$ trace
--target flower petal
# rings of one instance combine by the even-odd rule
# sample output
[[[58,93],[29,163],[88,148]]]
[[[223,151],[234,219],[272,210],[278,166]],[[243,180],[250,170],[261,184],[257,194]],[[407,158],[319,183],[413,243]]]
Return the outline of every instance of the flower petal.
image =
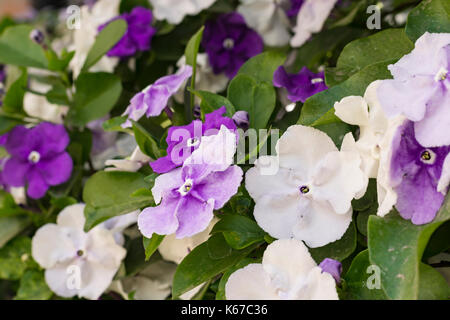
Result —
[[[160,235],[165,235],[174,233],[177,229],[179,224],[176,215],[176,211],[179,204],[179,199],[174,198],[163,199],[160,205],[155,207],[151,207],[144,209],[141,213],[138,218],[138,227],[141,233],[146,237],[151,238],[154,232]]]
[[[73,166],[73,162],[70,156],[67,152],[63,152],[50,159],[44,159],[37,164],[37,166],[40,170],[43,177],[45,181],[48,185],[53,186],[58,185],[67,181],[70,177],[72,172]]]
[[[28,184],[27,195],[34,199],[38,199],[43,197],[46,193],[50,186],[46,183],[44,178],[39,170],[35,168],[32,168],[28,173],[26,178],[28,182]]]
[[[335,112],[336,116],[340,118],[343,121],[352,125],[365,126],[369,124],[369,115],[368,106],[364,98],[359,96],[349,96],[344,98],[340,101],[334,104]]]
[[[177,209],[177,215],[179,226],[176,232],[176,238],[179,239],[192,236],[203,231],[207,228],[214,216],[213,213],[214,204],[214,200],[211,199],[206,202],[200,201],[192,197],[187,196],[184,201]]]

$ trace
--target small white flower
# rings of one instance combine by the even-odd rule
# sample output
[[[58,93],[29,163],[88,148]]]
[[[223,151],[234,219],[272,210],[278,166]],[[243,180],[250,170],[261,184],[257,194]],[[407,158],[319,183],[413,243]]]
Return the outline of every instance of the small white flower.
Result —
[[[91,9],[87,4],[81,7],[81,29],[75,29],[73,35],[73,44],[70,48],[70,50],[75,50],[75,54],[70,64],[76,78],[79,75],[83,66],[88,53],[94,43],[99,32],[98,27],[119,15],[120,0],[98,0]],[[107,72],[112,72],[120,59],[103,56],[94,66],[90,68],[90,72],[98,72],[102,71]]]
[[[297,24],[294,28],[295,35],[291,38],[291,47],[299,47],[303,45],[311,36],[314,33],[320,32],[327,18],[336,4],[337,0],[305,0],[305,2],[302,6],[297,17]]]
[[[172,24],[179,24],[183,19],[187,15],[195,15],[199,13],[203,10],[211,6],[216,0],[149,0],[152,5],[153,9],[153,14],[157,20],[166,20]]]
[[[112,168],[105,169],[105,171],[120,171],[135,172],[139,170],[144,164],[149,162],[152,159],[146,155],[141,151],[139,147],[136,147],[131,156],[127,159],[121,159],[117,160],[113,159],[107,160],[105,163],[106,166],[112,166]]]
[[[262,36],[265,43],[270,46],[283,46],[288,44],[291,36],[289,31],[290,27],[290,23],[283,6],[286,2],[286,5],[290,5],[290,0],[241,0],[241,4],[238,6],[237,11],[244,16],[245,21],[249,26],[254,29]]]
[[[356,96],[350,96],[343,98],[340,102],[336,102],[334,106],[336,116],[343,121],[352,125],[356,125],[360,127],[359,140],[355,143],[351,136],[343,143],[343,148],[357,151],[360,155],[362,159],[362,168],[369,178],[376,178],[378,173],[378,168],[380,156],[380,144],[386,132],[388,125],[388,119],[386,117],[377,97],[377,89],[382,81],[375,81],[369,85],[365,93],[364,97]]]
[[[199,53],[197,56],[196,83],[195,87],[197,91],[198,90],[206,91],[214,93],[217,93],[225,90],[227,86],[229,79],[224,73],[216,75],[213,71],[206,53]],[[183,84],[178,92],[174,96],[177,102],[183,103],[184,99],[184,92],[185,84]],[[182,56],[177,63],[177,68],[182,69],[186,64],[186,60],[185,56]],[[199,100],[197,96],[195,100]]]
[[[338,300],[335,281],[331,274],[322,271],[312,258],[303,242],[293,239],[278,240],[269,245],[263,255],[262,264],[250,264],[243,268],[238,270],[231,275],[228,280],[225,287],[225,293],[227,300]]]
[[[352,199],[361,197],[365,192],[368,181],[367,177],[360,168],[362,160],[356,152],[338,150],[331,139],[323,132],[313,128],[299,125],[290,126],[276,144],[278,155],[279,171],[273,175],[266,175],[262,174],[264,163],[276,163],[276,156],[270,156],[260,157],[246,175],[246,189],[255,201],[254,215],[258,225],[273,237],[280,239],[294,238],[305,241],[309,247],[319,247],[335,241],[341,238],[347,229],[352,219],[352,210],[351,203]]]
[[[121,246],[117,244],[114,238],[114,232],[107,229],[102,225],[95,227],[86,233],[83,229],[85,221],[83,204],[77,204],[65,208],[57,217],[57,224],[46,224],[37,231],[32,240],[32,256],[41,267],[45,269],[45,279],[51,290],[62,297],[71,297],[76,296],[91,299],[96,299],[107,289],[126,254],[126,250]]]

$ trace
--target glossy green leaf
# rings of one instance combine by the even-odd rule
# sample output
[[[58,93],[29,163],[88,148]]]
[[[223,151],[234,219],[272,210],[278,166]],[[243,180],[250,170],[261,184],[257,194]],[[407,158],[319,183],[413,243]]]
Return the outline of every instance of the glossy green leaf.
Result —
[[[15,300],[47,300],[52,297],[53,293],[48,286],[45,280],[44,271],[32,270],[27,270],[24,274],[20,281],[20,285],[16,295]]]
[[[22,72],[18,79],[13,82],[6,90],[6,94],[3,100],[3,104],[2,108],[4,112],[8,113],[17,114],[24,114],[23,105],[24,96],[26,92],[26,90],[28,83],[28,75],[27,71],[24,67],[21,72]]]
[[[33,260],[31,256],[31,239],[26,237],[16,237],[5,245],[4,247],[0,249],[0,279],[15,280],[20,279],[27,268],[37,266]]]
[[[21,215],[15,216],[8,216],[0,217],[0,249],[10,240],[14,237],[20,232],[24,230],[30,223],[30,221],[27,216]]]
[[[161,243],[164,239],[166,235],[162,235],[154,234],[153,235],[150,239],[145,237],[143,237],[143,244],[145,252],[145,260],[148,261],[158,248]]]
[[[259,82],[265,82],[272,83],[273,79],[273,75],[276,69],[283,64],[286,59],[285,53],[277,51],[267,51],[249,59],[239,70],[238,75],[247,75],[253,78]]]
[[[142,152],[153,159],[157,159],[162,156],[160,151],[156,142],[143,126],[136,122],[133,122],[133,130],[137,144]]]

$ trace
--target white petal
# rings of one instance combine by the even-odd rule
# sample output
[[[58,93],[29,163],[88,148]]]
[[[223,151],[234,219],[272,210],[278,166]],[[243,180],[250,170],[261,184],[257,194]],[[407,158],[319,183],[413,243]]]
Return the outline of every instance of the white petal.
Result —
[[[166,20],[172,24],[179,24],[183,19],[187,15],[195,15],[212,5],[216,0],[150,0],[153,8],[153,12],[157,20]]]
[[[151,191],[152,191],[153,197],[156,204],[159,204],[161,200],[164,193],[178,187],[183,186],[184,182],[181,177],[181,168],[177,168],[167,173],[160,175],[155,179],[155,183]]]
[[[445,195],[447,194],[447,189],[449,185],[450,181],[450,154],[448,154],[445,159],[443,164],[441,176],[438,183],[437,190],[439,192],[440,192]]]
[[[296,239],[282,239],[274,242],[269,245],[264,253],[262,263],[264,269],[270,277],[274,286],[282,291],[287,292],[294,288],[299,279],[307,276],[312,268],[317,266],[303,242]]]
[[[306,282],[307,287],[302,291],[304,292],[299,292],[300,297],[306,293],[308,300],[339,300],[336,288],[336,283],[334,279],[330,274],[326,272],[322,272],[321,267],[314,267],[310,272],[307,277]]]
[[[126,287],[128,292],[135,292],[133,296],[135,300],[163,300],[167,298],[170,294],[171,290],[169,284],[162,283],[157,280],[147,278],[142,276],[138,276],[126,281]]]
[[[366,102],[364,98],[359,96],[349,96],[344,98],[340,101],[334,104],[335,112],[336,116],[340,118],[343,121],[352,125],[365,126],[369,124],[369,116],[368,107]]]
[[[388,119],[380,103],[378,96],[378,88],[381,84],[383,80],[376,80],[369,85],[365,91],[364,98],[369,108],[369,124],[371,131],[378,133],[382,133],[384,134],[387,129],[388,123]]]
[[[59,214],[57,218],[57,225],[62,226],[73,228],[79,230],[83,230],[85,222],[85,218],[84,213],[85,204],[76,204],[65,207]]]
[[[225,286],[225,294],[227,300],[275,300],[279,299],[276,289],[272,286],[270,277],[264,270],[262,264],[250,264],[245,267],[234,272],[229,278]]]
[[[80,289],[76,288],[75,277],[79,276],[80,284],[82,284],[82,271],[81,273],[83,262],[80,260],[75,259],[48,269],[45,272],[45,279],[47,284],[51,290],[61,297],[67,298],[72,297],[78,294],[79,290]]]

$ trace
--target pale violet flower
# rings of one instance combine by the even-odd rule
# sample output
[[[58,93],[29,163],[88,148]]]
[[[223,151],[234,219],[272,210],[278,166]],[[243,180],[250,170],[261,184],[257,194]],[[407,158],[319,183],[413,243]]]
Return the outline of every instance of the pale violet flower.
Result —
[[[378,168],[380,156],[380,144],[386,132],[388,125],[388,120],[381,107],[377,95],[377,89],[382,81],[375,81],[367,87],[364,97],[358,96],[349,96],[344,98],[340,101],[335,103],[334,107],[336,116],[343,121],[352,125],[360,126],[359,139],[355,142],[352,136],[348,136],[343,145],[345,149],[352,149],[356,151],[360,154],[362,161],[362,168],[369,178],[376,178],[378,174]]]
[[[50,223],[45,225],[38,230],[32,240],[32,256],[41,267],[45,269],[45,278],[50,289],[58,295],[66,298],[75,296],[91,299],[98,299],[109,286],[120,265],[126,254],[126,250],[121,245],[117,244],[112,230],[108,230],[104,225],[99,225],[84,233],[85,216],[84,218],[84,204],[77,204],[65,208],[58,216],[56,224]]]
[[[450,136],[448,132],[450,125],[450,114],[447,109],[450,104],[450,33],[426,33],[416,41],[414,50],[402,58],[396,63],[388,67],[394,79],[384,80],[377,91],[382,106],[388,117],[403,115],[408,119],[414,122],[415,135],[418,142],[425,147],[438,147],[450,144]]]
[[[292,47],[299,47],[303,45],[311,36],[314,33],[320,32],[325,22],[335,5],[338,0],[305,0],[298,14],[297,19],[297,23],[294,29],[295,35],[292,37],[290,42]]]
[[[195,15],[199,13],[203,10],[211,6],[216,0],[149,0],[152,5],[153,9],[153,14],[157,20],[166,20],[172,24],[179,24],[183,19],[187,15]]]
[[[130,104],[123,115],[128,115],[128,120],[121,126],[125,128],[133,126],[131,120],[138,121],[142,116],[153,117],[160,115],[166,106],[171,96],[175,94],[192,74],[192,67],[186,64],[183,68],[179,69],[177,73],[173,75],[164,76],[137,94],[131,99]]]
[[[208,91],[209,92],[216,93],[224,91],[227,87],[229,79],[224,73],[216,74],[214,73],[209,61],[208,57],[206,53],[198,53],[197,58],[196,80],[196,84],[195,86],[196,90]],[[178,92],[174,96],[177,102],[182,103],[184,102],[184,90],[185,84],[183,84]],[[182,56],[177,63],[177,65],[181,70],[186,64],[186,60],[185,56]],[[197,96],[196,99],[198,101],[200,100]]]
[[[283,46],[288,44],[291,37],[290,30],[290,22],[284,7],[290,6],[290,0],[240,0],[241,4],[238,6],[237,11],[244,16],[245,21],[249,26],[257,31],[262,37],[265,43],[270,46]]]
[[[74,50],[75,54],[70,64],[76,78],[79,75],[86,59],[88,53],[95,42],[98,32],[98,27],[116,17],[119,13],[120,0],[98,0],[92,7],[85,5],[81,7],[81,13],[80,28],[74,30],[73,37],[73,43],[70,47],[70,50]],[[112,72],[120,59],[103,56],[96,64],[90,68],[90,72]]]
[[[262,263],[252,263],[243,268],[236,271],[229,277],[225,287],[225,293],[227,300],[338,300],[335,281],[332,275],[322,270],[315,262],[312,258],[306,246],[301,241],[294,239],[285,239],[275,241],[268,246],[263,255]]]
[[[340,239],[344,234],[352,219],[351,199],[363,197],[367,186],[368,178],[360,168],[361,162],[359,154],[355,152],[338,150],[331,139],[323,132],[313,128],[300,125],[290,126],[276,144],[277,156],[268,156],[260,157],[256,162],[254,167],[247,171],[245,181],[248,192],[255,201],[254,216],[258,225],[273,237],[279,239],[294,238],[304,241],[310,247],[320,247]],[[279,167],[276,173],[267,176],[264,168],[267,163],[278,163]]]
[[[117,171],[136,172],[144,165],[149,163],[152,159],[143,153],[142,152],[139,147],[136,147],[131,156],[125,159],[110,159],[104,162],[106,166],[112,166],[105,169],[105,171]]]

